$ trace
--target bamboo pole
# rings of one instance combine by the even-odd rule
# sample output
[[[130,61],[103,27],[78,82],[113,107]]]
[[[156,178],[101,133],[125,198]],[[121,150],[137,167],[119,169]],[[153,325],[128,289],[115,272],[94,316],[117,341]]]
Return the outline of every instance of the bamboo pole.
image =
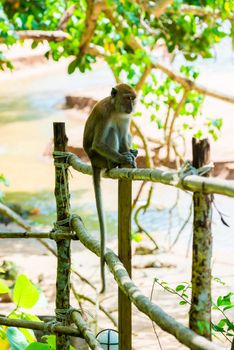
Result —
[[[118,255],[120,260],[127,271],[131,278],[131,214],[132,186],[132,182],[128,180],[119,180],[118,187]],[[131,302],[128,296],[125,295],[123,291],[119,287],[118,292],[118,319],[119,341],[119,350],[132,350],[132,313]]]
[[[179,188],[183,190],[195,192],[197,191],[201,191],[204,193],[214,193],[234,197],[234,180],[223,180],[216,178],[205,178],[201,176],[195,175],[188,175],[182,179],[179,178],[177,172],[172,170],[154,169],[138,169],[129,169],[125,168],[119,169],[115,168],[104,172],[103,176],[107,178],[118,179],[139,180],[156,182],[175,187]],[[83,162],[75,155],[71,153],[69,158],[69,162],[72,167],[76,170],[84,174],[90,175],[92,174],[92,170],[91,166]]]
[[[189,315],[189,324],[191,329],[197,333],[211,340],[211,268],[212,246],[212,234],[211,230],[212,216],[212,195],[199,192],[194,192],[193,197],[194,214],[193,223],[193,241],[192,276],[192,288],[191,305]],[[193,150],[193,165],[195,168],[199,168],[209,163],[210,161],[210,146],[207,139],[199,140],[193,138],[192,142]]]
[[[57,312],[65,311],[70,308],[70,279],[71,263],[70,240],[66,239],[57,242],[57,268],[56,291],[56,309],[57,313],[56,318],[60,323],[62,321],[65,326],[69,324],[68,319],[59,316]],[[65,162],[64,157],[57,159],[55,157],[55,193],[57,212],[57,222],[65,220],[69,218],[69,210],[70,206],[68,193],[68,179],[67,170],[64,166]],[[65,131],[65,123],[54,123],[54,151],[61,151],[65,153],[67,141],[67,137]],[[56,350],[69,350],[70,343],[68,335],[57,335],[56,340]],[[69,227],[69,222],[62,227]]]
[[[184,326],[162,310],[159,306],[153,303],[148,297],[144,296],[132,281],[122,263],[113,251],[109,249],[106,250],[105,259],[107,264],[116,281],[123,292],[129,297],[132,302],[138,309],[140,311],[145,314],[162,329],[176,337],[179,342],[194,350],[224,350],[224,348],[198,335],[190,329]],[[77,217],[72,219],[72,227],[77,234],[80,240],[84,245],[87,248],[100,257],[100,243],[89,235],[80,218]]]
[[[29,224],[18,214],[16,213],[11,209],[4,204],[0,202],[0,213],[8,217],[17,224],[22,227],[26,230],[31,230],[31,228]]]
[[[95,350],[103,350],[103,349],[100,345],[95,336],[90,329],[83,319],[81,315],[78,311],[74,311],[71,313],[71,317],[73,321],[82,335],[82,336],[86,341],[90,348],[90,349]]]
[[[15,327],[24,328],[43,331],[42,332],[44,333],[49,332],[47,333],[58,334],[65,334],[68,336],[81,337],[81,332],[78,330],[72,327],[64,326],[58,324],[50,325],[46,324],[48,323],[40,322],[30,321],[18,319],[14,319],[6,317],[0,316],[0,324],[3,325],[10,327],[10,326]]]
[[[54,232],[30,232],[24,231],[26,232],[0,232],[0,238],[8,238],[6,239],[13,238],[26,238],[24,239],[34,238],[38,239],[39,238],[56,240],[56,241],[65,239],[76,240],[77,240],[77,236],[69,232],[59,232],[55,234]]]

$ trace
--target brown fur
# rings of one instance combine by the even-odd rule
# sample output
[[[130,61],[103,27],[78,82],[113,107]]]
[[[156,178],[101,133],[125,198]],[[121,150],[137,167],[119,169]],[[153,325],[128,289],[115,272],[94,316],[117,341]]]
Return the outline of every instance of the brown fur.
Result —
[[[111,90],[111,95],[98,102],[94,107],[89,116],[86,122],[83,140],[83,146],[91,161],[93,172],[93,178],[97,209],[100,227],[101,245],[101,272],[102,286],[101,293],[105,292],[105,275],[104,271],[105,239],[106,234],[105,223],[103,212],[101,193],[100,178],[101,169],[107,168],[108,169],[118,166],[127,165],[132,167],[136,167],[135,159],[136,153],[130,149],[131,137],[129,133],[129,127],[131,115],[136,94],[134,90],[127,84],[118,84]]]

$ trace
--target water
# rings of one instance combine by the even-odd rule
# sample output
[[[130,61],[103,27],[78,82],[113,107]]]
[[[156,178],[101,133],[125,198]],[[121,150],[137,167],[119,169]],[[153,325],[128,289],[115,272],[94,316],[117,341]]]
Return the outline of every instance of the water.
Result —
[[[78,72],[71,75],[67,75],[66,70],[67,64],[59,63],[61,64],[52,64],[48,68],[43,70],[38,74],[32,76],[16,78],[12,74],[12,78],[0,85],[0,122],[1,124],[47,118],[53,113],[60,113],[60,107],[65,103],[65,95],[75,93],[88,94],[94,90],[99,91],[110,87],[113,83],[113,78],[110,71],[104,66],[99,66],[95,72],[88,72],[84,75]]]
[[[38,224],[51,225],[55,219],[55,202],[53,194],[54,182],[54,172],[52,159],[48,155],[52,149],[52,122],[57,121],[65,121],[68,136],[74,145],[80,146],[82,137],[85,113],[75,110],[67,110],[63,108],[65,94],[79,94],[89,96],[95,91],[101,97],[109,92],[114,80],[111,73],[104,65],[100,65],[96,70],[85,74],[77,73],[68,77],[66,73],[66,64],[58,64],[54,64],[31,76],[14,76],[0,85],[0,136],[1,140],[0,149],[1,172],[9,179],[10,187],[5,189],[7,193],[6,201],[20,203],[25,209],[38,208],[40,213],[28,219]],[[155,234],[156,239],[169,245],[175,238],[184,221],[188,216],[191,197],[182,193],[179,206],[170,213],[169,207],[175,200],[177,190],[165,186],[157,185],[151,208],[139,217],[144,226],[150,233]],[[82,216],[88,229],[98,236],[98,226],[92,184],[90,177],[72,172],[74,177],[69,181],[72,195],[72,211]],[[221,210],[229,216],[228,221],[230,228],[226,227],[221,223],[217,212],[215,212],[213,228],[214,232],[214,250],[223,258],[227,250],[233,254],[234,240],[233,229],[234,225],[233,208],[234,200],[217,195],[217,202]],[[109,237],[117,234],[117,183],[111,180],[103,180],[104,200],[106,209]],[[181,235],[177,244],[184,249],[188,246],[191,233],[191,220]],[[210,110],[223,110],[224,103],[221,101],[217,109],[217,100],[209,100],[205,108]],[[229,104],[225,111],[225,116],[228,120],[234,117]],[[217,153],[214,147],[220,151],[222,143],[226,141],[225,139],[212,148]],[[139,185],[134,182],[134,194],[136,194]],[[231,124],[227,122],[226,126],[229,132]],[[172,228],[170,236],[168,234],[170,224]]]

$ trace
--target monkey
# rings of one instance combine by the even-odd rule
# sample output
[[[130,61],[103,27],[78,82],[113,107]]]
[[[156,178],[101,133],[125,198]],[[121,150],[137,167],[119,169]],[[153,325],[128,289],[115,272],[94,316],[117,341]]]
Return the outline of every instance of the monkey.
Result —
[[[117,167],[136,167],[136,163],[135,159],[137,155],[137,150],[130,149],[132,137],[129,132],[130,122],[136,99],[136,94],[133,88],[126,84],[119,84],[112,88],[110,96],[107,97],[96,103],[87,119],[84,130],[83,139],[83,147],[90,160],[93,171],[93,180],[96,203],[100,229],[101,250],[100,255],[101,281],[102,285],[100,294],[105,292],[105,252],[106,226],[103,209],[101,189],[101,171],[104,169],[109,169]]]

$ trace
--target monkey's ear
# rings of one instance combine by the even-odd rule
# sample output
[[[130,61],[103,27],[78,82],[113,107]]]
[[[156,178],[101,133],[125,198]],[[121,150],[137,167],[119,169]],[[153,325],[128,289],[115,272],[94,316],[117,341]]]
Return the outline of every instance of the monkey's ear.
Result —
[[[111,97],[115,97],[117,93],[117,89],[116,88],[112,88],[111,93]]]

